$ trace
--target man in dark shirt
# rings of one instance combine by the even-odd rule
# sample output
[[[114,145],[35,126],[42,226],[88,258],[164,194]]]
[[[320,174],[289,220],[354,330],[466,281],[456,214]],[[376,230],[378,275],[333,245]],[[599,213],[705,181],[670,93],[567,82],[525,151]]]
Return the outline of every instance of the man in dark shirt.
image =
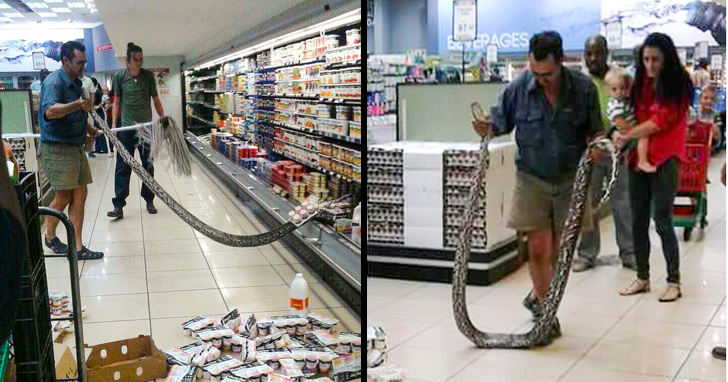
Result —
[[[84,44],[72,40],[61,47],[62,68],[52,73],[43,81],[40,97],[39,118],[41,134],[39,150],[40,164],[55,193],[54,200],[49,206],[62,212],[68,205],[70,219],[75,229],[79,260],[101,259],[104,253],[91,251],[82,244],[82,231],[85,203],[87,195],[87,184],[92,183],[92,176],[83,145],[87,135],[98,136],[98,130],[88,124],[87,114],[92,108],[91,100],[81,98],[83,93],[81,79],[86,63]],[[56,228],[59,220],[49,216],[46,221],[47,225],[45,244],[56,253],[68,253],[68,248],[56,235]]]
[[[492,120],[474,122],[473,126],[482,136],[509,134],[515,127],[518,152],[516,159],[516,187],[508,227],[527,233],[530,258],[529,266],[534,289],[524,300],[524,304],[537,318],[542,312],[542,304],[547,295],[560,234],[566,218],[573,183],[579,160],[587,147],[587,143],[603,130],[597,88],[587,76],[563,67],[562,40],[558,33],[549,31],[534,35],[530,41],[529,52],[530,71],[525,72],[511,83],[500,96],[497,105],[491,109]],[[589,199],[584,219],[587,225],[590,220]]]

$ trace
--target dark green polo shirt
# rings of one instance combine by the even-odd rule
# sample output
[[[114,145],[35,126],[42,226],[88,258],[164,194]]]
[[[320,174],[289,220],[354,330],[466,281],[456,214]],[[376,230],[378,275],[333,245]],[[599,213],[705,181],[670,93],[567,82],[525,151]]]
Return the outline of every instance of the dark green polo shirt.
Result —
[[[154,75],[151,71],[142,68],[138,76],[134,78],[129,75],[126,69],[118,72],[114,75],[112,83],[112,93],[121,98],[120,106],[122,111],[121,120],[121,124],[116,127],[128,126],[140,123],[152,121],[152,97],[158,95]]]

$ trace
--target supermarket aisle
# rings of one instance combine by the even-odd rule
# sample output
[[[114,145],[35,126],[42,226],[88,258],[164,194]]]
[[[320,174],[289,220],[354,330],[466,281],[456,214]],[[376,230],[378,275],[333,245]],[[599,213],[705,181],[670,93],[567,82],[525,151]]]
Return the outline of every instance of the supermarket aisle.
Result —
[[[709,171],[713,183],[708,185],[709,224],[701,240],[695,231],[691,242],[680,241],[683,298],[674,303],[660,303],[656,300],[665,286],[665,267],[658,238],[653,228],[651,240],[653,247],[651,258],[652,293],[628,297],[619,296],[618,290],[628,284],[635,274],[616,265],[600,266],[591,271],[570,274],[567,290],[558,313],[564,335],[548,347],[530,351],[476,349],[456,328],[452,311],[450,285],[372,278],[368,279],[368,299],[367,324],[381,326],[388,330],[389,362],[405,368],[409,381],[431,382],[488,380],[515,382],[649,382],[726,381],[726,363],[712,358],[711,351],[714,346],[725,343],[726,227],[725,188],[719,181],[724,158],[714,158]],[[488,331],[524,332],[530,329],[530,314],[519,304],[531,286],[527,267],[523,266],[515,273],[491,287],[469,287],[467,292],[470,314],[477,328]],[[602,224],[602,256],[617,253],[612,222],[606,219]]]
[[[86,308],[84,327],[85,342],[90,345],[147,334],[151,334],[158,347],[163,350],[191,343],[190,338],[183,335],[179,324],[197,315],[221,316],[235,308],[242,313],[254,313],[259,317],[288,313],[288,286],[297,272],[303,273],[310,286],[310,305],[313,311],[338,318],[341,322],[340,331],[360,332],[360,320],[331,289],[290,251],[280,243],[258,248],[231,248],[214,242],[193,230],[160,201],[155,200],[159,213],[152,216],[145,211],[139,192],[141,181],[133,174],[131,180],[131,192],[122,220],[115,221],[105,215],[112,207],[115,160],[100,155],[90,160],[95,184],[90,185],[84,225],[84,241],[91,249],[103,251],[106,258],[80,263],[82,303]],[[169,193],[203,221],[227,232],[253,234],[265,228],[250,212],[241,208],[232,194],[211,180],[201,167],[193,167],[193,178],[179,178],[158,164],[155,177]],[[70,291],[67,260],[50,258],[47,262],[50,290]],[[59,229],[58,235],[65,241],[65,234]]]

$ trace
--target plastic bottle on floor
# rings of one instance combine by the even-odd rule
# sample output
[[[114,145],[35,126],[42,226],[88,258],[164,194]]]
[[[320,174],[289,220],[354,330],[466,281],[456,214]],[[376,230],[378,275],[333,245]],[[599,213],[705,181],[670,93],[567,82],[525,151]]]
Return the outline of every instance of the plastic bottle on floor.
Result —
[[[309,290],[308,285],[300,272],[295,277],[290,286],[289,296],[290,298],[290,310],[291,314],[297,314],[308,315],[308,294]]]

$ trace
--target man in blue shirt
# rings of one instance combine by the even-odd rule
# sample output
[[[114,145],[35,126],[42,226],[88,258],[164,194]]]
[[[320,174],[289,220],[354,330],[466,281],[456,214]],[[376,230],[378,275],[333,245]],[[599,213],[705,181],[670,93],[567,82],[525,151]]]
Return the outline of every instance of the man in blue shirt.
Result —
[[[473,126],[482,136],[508,134],[515,129],[518,151],[516,159],[516,187],[508,227],[527,234],[530,257],[529,266],[534,289],[524,300],[524,304],[537,318],[542,312],[550,281],[559,239],[566,217],[577,166],[590,140],[603,130],[597,90],[591,80],[580,72],[569,70],[563,66],[562,38],[555,32],[543,32],[533,36],[530,41],[529,54],[530,69],[514,80],[500,95],[497,106],[493,107],[491,112],[492,120],[474,122]],[[584,218],[585,224],[589,224],[590,214],[588,206]]]
[[[80,260],[101,259],[104,255],[100,252],[94,252],[82,245],[82,233],[85,201],[87,196],[87,184],[92,183],[91,171],[84,150],[84,145],[87,135],[98,136],[98,130],[88,124],[87,115],[92,109],[91,101],[81,97],[83,93],[81,79],[86,63],[84,44],[74,41],[64,43],[61,49],[62,68],[52,73],[43,81],[40,98],[39,118],[41,134],[39,147],[40,165],[55,192],[54,200],[49,206],[62,212],[68,205],[70,219],[75,229],[76,239],[76,246]],[[56,253],[67,253],[69,248],[56,236],[57,219],[48,216],[46,221],[47,229],[44,243]]]

